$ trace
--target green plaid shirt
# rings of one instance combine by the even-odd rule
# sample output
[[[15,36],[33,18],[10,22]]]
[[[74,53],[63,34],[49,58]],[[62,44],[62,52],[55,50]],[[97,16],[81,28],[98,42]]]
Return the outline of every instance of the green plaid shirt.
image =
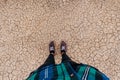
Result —
[[[59,64],[55,65],[51,65],[40,68],[39,68],[31,73],[27,79],[25,80],[109,80],[109,78],[104,74],[97,69],[89,65],[84,64],[80,63],[82,64],[71,64],[71,62],[66,62]]]

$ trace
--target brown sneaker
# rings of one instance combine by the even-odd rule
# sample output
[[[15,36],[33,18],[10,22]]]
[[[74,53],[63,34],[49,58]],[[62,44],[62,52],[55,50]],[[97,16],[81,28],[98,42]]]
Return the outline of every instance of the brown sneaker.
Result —
[[[51,41],[49,45],[49,52],[53,54],[55,53],[55,48],[54,41]]]
[[[61,53],[66,53],[67,49],[66,43],[63,41],[61,41],[61,46],[60,47]]]

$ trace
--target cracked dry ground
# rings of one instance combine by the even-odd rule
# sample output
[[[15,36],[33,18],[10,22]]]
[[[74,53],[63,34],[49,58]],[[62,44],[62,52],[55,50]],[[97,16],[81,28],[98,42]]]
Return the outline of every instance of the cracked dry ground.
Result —
[[[55,40],[56,49],[57,49],[56,61],[57,65],[59,63],[61,58],[59,54],[60,50],[59,52],[60,41],[63,40],[68,44],[68,53],[67,53],[72,59],[73,60],[79,63],[82,63],[89,64],[96,67],[106,74],[106,75],[110,77],[111,80],[119,80],[120,78],[120,0],[0,0],[0,80],[24,80],[29,74],[32,71],[41,65],[45,60],[49,54],[48,47],[48,45],[51,40]]]

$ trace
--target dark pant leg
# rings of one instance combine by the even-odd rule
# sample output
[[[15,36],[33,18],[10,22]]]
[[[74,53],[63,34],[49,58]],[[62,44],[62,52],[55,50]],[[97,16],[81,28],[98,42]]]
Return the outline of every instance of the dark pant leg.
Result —
[[[47,65],[46,66],[48,65],[55,64],[54,55],[53,54],[49,54],[48,58],[46,60],[43,65]]]
[[[54,65],[55,64],[54,55],[53,54],[49,54],[48,58],[46,60],[43,65],[42,65],[38,68],[40,69],[46,66],[53,64]]]
[[[68,54],[64,53],[62,55],[62,62],[69,61],[73,61],[66,55]]]
[[[66,53],[62,54],[62,62],[70,62],[70,63],[74,70],[76,70],[76,68],[79,64],[73,61],[68,57]]]

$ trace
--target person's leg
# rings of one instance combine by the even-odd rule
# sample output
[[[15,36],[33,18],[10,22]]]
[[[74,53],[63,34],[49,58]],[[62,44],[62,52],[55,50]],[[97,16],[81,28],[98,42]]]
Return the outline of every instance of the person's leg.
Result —
[[[54,66],[55,62],[54,58],[55,52],[55,46],[53,40],[51,43],[50,41],[49,47],[49,51],[50,53],[48,57],[42,66],[39,67],[39,68],[51,65],[53,64]]]
[[[55,64],[55,62],[54,55],[50,53],[48,57],[44,63],[44,66],[51,65],[51,64]]]
[[[71,61],[71,59],[67,56],[66,51],[67,53],[67,46],[65,42],[63,41],[61,41],[61,46],[60,47],[62,58],[62,62],[67,61]]]
[[[70,57],[68,57],[66,53],[67,51],[67,47],[65,42],[63,40],[61,43],[61,48],[60,46],[62,58],[62,62],[70,62],[70,63],[74,70],[76,70],[76,67],[78,64],[70,59]]]
[[[62,54],[62,62],[68,61],[72,61],[70,58],[70,56],[69,58],[65,52],[60,53]]]
[[[70,63],[74,70],[76,70],[76,68],[79,64],[70,59],[70,58],[66,53],[62,53],[62,62],[70,62]]]
[[[55,64],[54,55],[50,53],[46,60],[45,61],[42,65],[38,67],[39,70],[46,66],[53,65]]]

